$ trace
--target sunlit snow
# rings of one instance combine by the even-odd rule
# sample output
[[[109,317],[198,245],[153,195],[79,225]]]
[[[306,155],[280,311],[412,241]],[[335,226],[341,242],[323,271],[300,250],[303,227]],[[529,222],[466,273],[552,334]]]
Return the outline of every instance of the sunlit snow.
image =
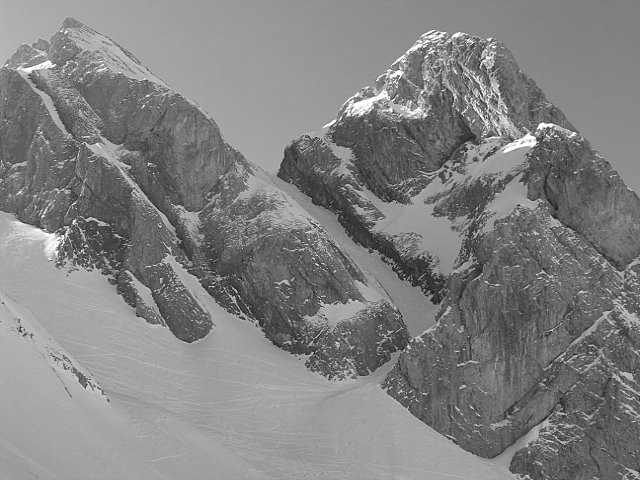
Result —
[[[447,275],[454,270],[462,244],[465,225],[468,219],[464,217],[453,219],[433,213],[439,197],[454,191],[462,189],[479,179],[485,177],[514,175],[514,178],[500,191],[496,192],[495,197],[486,208],[488,219],[485,225],[485,231],[492,229],[495,221],[508,215],[519,205],[534,208],[538,205],[526,198],[526,186],[521,181],[527,154],[536,142],[535,136],[529,134],[500,148],[500,138],[488,139],[479,145],[469,147],[465,157],[466,161],[459,166],[460,170],[449,170],[449,166],[443,167],[448,170],[444,179],[434,172],[432,181],[419,193],[410,199],[412,203],[385,202],[364,186],[353,192],[363,200],[363,204],[373,209],[383,217],[376,221],[373,231],[399,237],[409,234],[419,239],[415,244],[420,251],[427,252],[438,258],[438,272]],[[329,146],[336,157],[340,159],[340,164],[334,168],[332,174],[351,176],[353,169],[353,152],[349,148],[337,146],[326,135],[321,138]],[[356,210],[365,217],[370,213],[364,208],[355,205]]]
[[[71,273],[56,269],[44,252],[52,237],[15,221],[10,215],[0,213],[0,291],[47,329],[65,349],[91,372],[109,397],[110,404],[71,381],[68,394],[29,343],[7,331],[8,317],[0,316],[0,350],[3,385],[0,391],[0,459],[3,475],[12,478],[40,478],[55,479],[106,478],[343,479],[487,479],[512,478],[504,466],[469,455],[418,421],[377,387],[386,369],[355,381],[332,382],[305,369],[303,361],[271,345],[255,325],[228,315],[209,298],[205,300],[218,325],[214,332],[196,344],[181,343],[165,328],[149,327],[116,295],[113,287],[97,272],[78,271]]]

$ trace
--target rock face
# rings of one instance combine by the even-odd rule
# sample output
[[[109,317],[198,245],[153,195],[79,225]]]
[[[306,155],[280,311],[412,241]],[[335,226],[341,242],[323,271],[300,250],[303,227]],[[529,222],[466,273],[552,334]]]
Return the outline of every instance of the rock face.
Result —
[[[615,308],[598,319],[583,335],[580,340],[572,344],[560,360],[553,363],[547,376],[531,395],[539,396],[554,407],[546,419],[537,428],[537,437],[516,453],[511,464],[512,471],[537,479],[594,478],[634,478],[638,469],[638,440],[640,432],[638,417],[640,410],[638,383],[639,358],[637,352],[640,329],[638,317],[621,308]]]
[[[102,270],[137,313],[151,323],[168,326],[177,337],[189,343],[208,335],[214,324],[205,290],[230,311],[258,321],[271,341],[293,352],[309,354],[308,366],[330,377],[367,374],[388,360],[391,353],[406,346],[409,336],[397,310],[322,228],[285,194],[271,184],[269,178],[226,143],[214,121],[193,103],[176,93],[118,44],[75,20],[69,18],[51,40],[22,46],[0,71],[0,89],[4,101],[0,105],[0,208],[15,214],[21,220],[61,234],[58,261],[62,264]],[[329,342],[334,350],[322,349]]]
[[[297,186],[317,203],[338,212],[345,229],[362,244],[377,250],[395,262],[398,272],[439,301],[444,295],[445,277],[452,267],[434,258],[423,234],[421,239],[408,230],[397,230],[392,213],[384,209],[385,202],[415,204],[415,197],[431,180],[434,174],[468,142],[495,136],[514,141],[535,128],[542,121],[573,129],[562,113],[547,101],[535,83],[521,72],[511,54],[503,45],[492,39],[486,40],[462,34],[451,35],[440,32],[428,32],[371,85],[361,90],[342,106],[335,121],[320,132],[306,135],[292,142],[287,148],[278,175]]]
[[[274,186],[266,175],[255,168],[235,165],[219,182],[208,205],[201,211],[202,259],[203,270],[216,273],[203,276],[203,283],[209,292],[232,311],[258,319],[268,337],[277,345],[295,353],[310,355],[307,365],[331,378],[349,375],[366,375],[390,359],[390,354],[406,346],[409,338],[406,328],[396,307],[369,285],[374,284],[327,233],[324,228],[283,192]]]
[[[346,230],[363,245],[376,249],[395,262],[398,274],[416,284],[441,307],[436,325],[412,340],[382,385],[389,394],[420,419],[476,455],[495,457],[527,434],[511,464],[512,471],[532,479],[633,478],[639,477],[640,373],[637,261],[640,250],[640,200],[523,73],[504,46],[492,39],[432,32],[425,35],[380,78],[343,104],[335,121],[320,132],[301,137],[288,145],[278,176],[295,184],[317,203],[337,212]]]

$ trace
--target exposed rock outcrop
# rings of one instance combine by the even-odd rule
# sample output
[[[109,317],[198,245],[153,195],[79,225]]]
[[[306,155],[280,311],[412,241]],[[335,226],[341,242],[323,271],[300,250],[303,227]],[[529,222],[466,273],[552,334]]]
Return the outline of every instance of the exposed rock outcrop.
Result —
[[[597,154],[584,139],[576,135],[569,135],[552,125],[541,127],[540,143],[532,153],[528,197],[533,200],[543,197],[554,207],[553,215],[568,227],[582,233],[598,251],[621,270],[640,254],[640,200],[636,194],[627,187],[619,176],[604,159]]]
[[[167,325],[178,338],[190,342],[206,336],[214,324],[206,299],[190,286],[194,274],[217,301],[233,312],[257,320],[274,343],[295,353],[309,354],[309,366],[331,377],[368,374],[390,358],[390,354],[406,346],[409,337],[397,310],[321,227],[224,140],[215,122],[197,106],[172,90],[122,47],[74,19],[67,19],[51,41],[22,46],[0,71],[0,89],[5,99],[0,108],[0,208],[15,213],[21,220],[62,234],[58,262],[85,268],[97,268],[107,274],[127,302],[149,323]],[[348,311],[326,319],[325,310],[340,310],[340,305],[349,305]],[[337,349],[333,354],[321,350],[328,340]]]
[[[418,417],[476,454],[492,457],[499,453],[548,416],[559,398],[552,395],[545,401],[542,395],[533,395],[527,408],[517,405],[545,377],[547,368],[584,331],[606,312],[613,310],[613,300],[622,293],[622,282],[616,271],[580,236],[558,223],[543,204],[535,210],[521,208],[497,223],[494,230],[484,236],[476,251],[477,264],[454,275],[444,311],[435,328],[413,340],[386,381],[385,388]]]
[[[543,124],[535,131],[535,143],[527,153],[521,181],[532,204],[523,201],[510,215],[496,221],[492,228],[469,235],[467,263],[449,277],[449,293],[436,327],[413,340],[385,381],[384,388],[418,417],[467,449],[482,456],[494,457],[535,427],[540,435],[514,456],[512,471],[534,478],[621,478],[629,471],[637,471],[637,441],[629,441],[637,434],[635,426],[640,418],[636,409],[638,385],[633,374],[640,359],[636,332],[640,324],[638,317],[629,312],[637,301],[620,273],[638,254],[637,217],[640,211],[637,195],[628,189],[609,165],[579,135],[557,126]],[[612,429],[629,421],[626,435],[612,435]]]
[[[308,365],[330,377],[358,374],[365,375],[389,360],[391,353],[404,348],[408,341],[408,334],[396,308],[370,285],[376,281],[368,278],[321,226],[290,198],[272,184],[267,175],[253,168],[236,165],[224,176],[216,187],[210,202],[201,212],[204,268],[215,273],[215,278],[208,277],[203,282],[212,294],[224,302],[226,297],[231,303],[230,308],[258,319],[268,337],[277,345],[295,353],[311,355]],[[325,347],[330,344],[333,350],[329,352]]]
[[[528,404],[541,403],[554,404],[551,413],[536,429],[537,435],[514,455],[511,465],[512,471],[536,480],[576,478],[635,478],[639,470],[638,441],[640,434],[640,385],[638,381],[640,369],[640,356],[637,351],[640,340],[640,323],[637,316],[631,314],[621,306],[600,317],[551,367],[547,376],[529,395]]]
[[[420,419],[475,454],[493,458],[527,434],[528,442],[513,456],[511,471],[534,479],[631,478],[638,473],[638,391],[639,339],[637,258],[640,253],[640,200],[520,69],[504,46],[492,39],[429,32],[370,87],[365,88],[342,106],[335,121],[319,132],[301,137],[288,146],[278,175],[297,186],[319,204],[336,211],[346,230],[361,244],[378,250],[395,262],[399,275],[417,283],[441,308],[436,325],[412,340],[382,385],[388,393]]]
[[[309,195],[315,203],[336,211],[348,232],[361,244],[379,251],[394,262],[400,275],[419,285],[438,303],[444,295],[445,276],[450,273],[451,265],[443,265],[437,254],[409,228],[402,230],[394,229],[394,218],[380,206],[391,203],[413,204],[415,195],[431,182],[434,173],[471,141],[498,136],[508,141],[518,139],[542,122],[549,122],[574,130],[560,110],[547,101],[535,83],[521,72],[510,52],[495,39],[483,39],[459,33],[451,35],[440,32],[428,32],[371,85],[350,98],[341,108],[336,120],[319,132],[302,136],[287,147],[278,175]]]
[[[16,54],[0,72],[0,84],[7,100],[0,110],[2,146],[2,167],[0,187],[0,201],[3,209],[13,212],[22,220],[52,231],[66,227],[59,259],[84,267],[97,267],[115,277],[130,271],[151,289],[153,300],[170,329],[182,340],[193,341],[207,334],[213,325],[210,315],[180,280],[176,265],[164,261],[170,257],[185,261],[175,231],[164,215],[131,178],[128,165],[121,160],[121,152],[109,139],[109,133],[104,131],[105,123],[90,103],[91,95],[111,95],[102,85],[93,85],[87,78],[101,77],[105,85],[114,79],[127,90],[135,90],[143,81],[116,72],[114,65],[145,70],[120,49],[109,50],[102,36],[69,18],[52,40],[43,62],[33,65],[29,56],[22,55],[19,64]],[[164,97],[166,88],[147,81],[150,91]],[[40,51],[32,47],[32,53],[42,60]],[[119,102],[113,109],[123,108]]]

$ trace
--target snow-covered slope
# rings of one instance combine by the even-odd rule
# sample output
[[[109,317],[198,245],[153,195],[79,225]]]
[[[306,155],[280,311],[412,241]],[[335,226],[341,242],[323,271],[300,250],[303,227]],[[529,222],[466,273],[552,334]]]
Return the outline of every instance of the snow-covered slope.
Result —
[[[71,397],[31,344],[8,329],[3,315],[1,327],[3,387],[0,392],[2,419],[0,458],[3,478],[150,478],[247,478],[440,479],[444,478],[485,479],[511,478],[505,467],[470,455],[413,418],[377,386],[384,372],[355,381],[332,382],[308,371],[302,361],[272,346],[254,325],[230,316],[211,301],[209,307],[217,312],[218,333],[193,344],[182,343],[165,329],[148,325],[116,296],[114,288],[97,272],[58,270],[46,256],[45,249],[52,237],[3,213],[0,218],[0,291],[34,322],[41,322],[59,343],[88,369],[106,392],[110,402],[70,380],[65,381]]]
[[[97,341],[111,328],[110,321],[117,318],[141,326],[141,322],[129,308],[118,308],[118,300],[113,289],[98,272],[76,272],[70,275],[56,268],[51,260],[51,246],[56,237],[17,221],[10,215],[2,213],[0,217],[0,259],[2,275],[0,281],[0,380],[0,479],[133,479],[176,478],[183,474],[186,464],[191,464],[195,475],[203,477],[207,471],[225,471],[224,478],[249,478],[251,468],[214,438],[208,438],[177,418],[167,418],[161,410],[151,407],[134,412],[113,388],[114,399],[102,390],[95,376],[89,373],[96,365],[105,366],[106,362],[83,362],[93,368],[86,369],[72,353],[87,354],[77,346],[85,343],[80,332],[94,336]],[[133,379],[142,372],[131,369],[125,356],[119,372],[111,365],[114,378],[128,370]],[[66,327],[59,342],[49,334],[43,324],[58,334]],[[184,456],[179,463],[170,460],[177,455]],[[83,324],[94,326],[92,331],[83,330]],[[133,340],[127,348],[135,348]],[[124,355],[121,350],[113,356]]]

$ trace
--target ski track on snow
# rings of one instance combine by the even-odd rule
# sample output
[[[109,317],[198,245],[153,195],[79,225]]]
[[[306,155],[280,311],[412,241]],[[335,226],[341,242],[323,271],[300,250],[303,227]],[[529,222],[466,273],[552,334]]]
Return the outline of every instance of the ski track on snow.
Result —
[[[21,445],[24,461],[11,451],[12,437],[0,437],[0,462],[10,457],[16,477],[29,478],[25,472],[48,478],[176,478],[188,471],[189,478],[300,479],[513,479],[503,465],[469,455],[413,417],[377,386],[392,365],[392,361],[369,377],[335,383],[305,369],[304,360],[274,347],[254,324],[232,317],[210,299],[203,299],[218,325],[208,337],[191,345],[179,341],[165,328],[148,325],[133,313],[100,273],[79,271],[71,273],[56,269],[43,253],[52,236],[21,224],[8,214],[0,214],[0,290],[28,309],[53,337],[92,373],[111,401],[97,411],[79,386],[71,397],[59,395],[62,406],[39,418],[38,435],[51,444],[52,459],[44,447]],[[9,418],[24,419],[30,416],[18,401],[0,406]],[[43,390],[32,408],[48,409],[55,392]],[[34,426],[21,420],[11,425],[24,437],[33,436]],[[94,452],[70,462],[64,456],[76,451],[85,452],[93,446]],[[88,420],[85,426],[78,425],[78,403]],[[385,290],[393,291],[391,277],[382,280]],[[100,436],[102,446],[98,448],[93,437]],[[417,330],[424,330],[424,316]]]

